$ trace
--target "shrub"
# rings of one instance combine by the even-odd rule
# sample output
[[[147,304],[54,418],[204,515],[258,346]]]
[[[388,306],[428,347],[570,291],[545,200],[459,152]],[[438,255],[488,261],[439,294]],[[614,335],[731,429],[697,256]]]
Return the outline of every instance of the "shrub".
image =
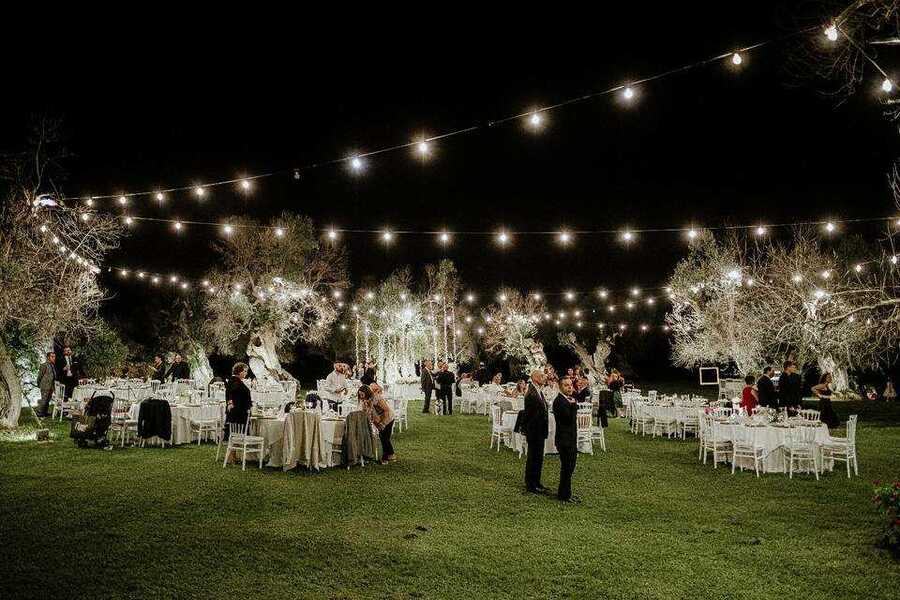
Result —
[[[873,501],[879,513],[883,519],[883,530],[881,544],[895,552],[900,552],[900,481],[893,482],[881,484],[877,481],[874,491]]]

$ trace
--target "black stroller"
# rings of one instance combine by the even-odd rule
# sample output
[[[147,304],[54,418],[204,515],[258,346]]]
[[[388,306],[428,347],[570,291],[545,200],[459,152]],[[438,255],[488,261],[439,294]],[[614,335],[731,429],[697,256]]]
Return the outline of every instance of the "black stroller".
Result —
[[[106,435],[111,424],[111,414],[114,398],[109,395],[91,396],[85,404],[82,415],[77,419],[72,421],[70,437],[74,439],[77,446],[83,448],[88,447],[91,441],[97,448],[105,448],[110,446]]]

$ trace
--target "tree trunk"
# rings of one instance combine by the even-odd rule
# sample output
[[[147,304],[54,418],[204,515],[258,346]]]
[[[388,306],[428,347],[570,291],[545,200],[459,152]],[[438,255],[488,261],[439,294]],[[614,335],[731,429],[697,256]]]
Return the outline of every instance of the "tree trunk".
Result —
[[[23,395],[21,384],[16,368],[11,355],[4,342],[0,338],[0,426],[13,428],[17,426],[21,410]]]
[[[283,369],[277,354],[277,346],[274,335],[270,331],[264,330],[252,336],[247,347],[250,368],[258,379],[271,381],[294,380],[293,376]]]
[[[819,356],[817,362],[820,374],[831,373],[832,377],[832,384],[834,391],[843,392],[849,390],[849,378],[847,368],[839,365],[831,356]]]

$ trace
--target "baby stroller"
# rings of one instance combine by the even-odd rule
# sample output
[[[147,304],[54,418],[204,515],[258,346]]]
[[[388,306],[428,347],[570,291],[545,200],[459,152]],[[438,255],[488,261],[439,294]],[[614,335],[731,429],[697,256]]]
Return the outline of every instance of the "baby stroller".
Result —
[[[111,412],[114,399],[111,395],[91,396],[85,404],[83,414],[77,419],[72,421],[70,437],[74,439],[77,446],[81,448],[89,447],[89,441],[94,443],[95,447],[102,448],[108,447],[107,433],[111,423]]]

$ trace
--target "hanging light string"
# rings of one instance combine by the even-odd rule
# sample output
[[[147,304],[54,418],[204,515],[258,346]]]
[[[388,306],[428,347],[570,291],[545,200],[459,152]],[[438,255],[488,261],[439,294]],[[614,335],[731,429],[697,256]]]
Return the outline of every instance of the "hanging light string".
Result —
[[[290,173],[299,178],[301,172],[342,163],[349,164],[353,171],[361,171],[364,167],[364,159],[386,153],[414,148],[418,150],[418,155],[424,158],[428,153],[429,145],[434,142],[490,128],[513,121],[525,119],[532,127],[541,125],[541,115],[570,105],[620,92],[625,100],[632,99],[636,87],[660,80],[730,58],[733,66],[740,66],[743,61],[742,55],[780,41],[821,30],[821,26],[815,25],[780,36],[721,53],[711,57],[628,82],[614,85],[608,88],[574,97],[500,118],[431,136],[422,136],[411,141],[363,152],[310,163],[300,166],[205,183],[112,194],[83,196],[79,198],[91,205],[95,200],[118,199],[121,204],[126,204],[129,199],[150,196],[162,201],[167,194],[192,190],[197,196],[203,196],[209,188],[238,184],[247,191],[254,181]],[[830,30],[833,25],[826,30],[826,34],[831,40]]]

